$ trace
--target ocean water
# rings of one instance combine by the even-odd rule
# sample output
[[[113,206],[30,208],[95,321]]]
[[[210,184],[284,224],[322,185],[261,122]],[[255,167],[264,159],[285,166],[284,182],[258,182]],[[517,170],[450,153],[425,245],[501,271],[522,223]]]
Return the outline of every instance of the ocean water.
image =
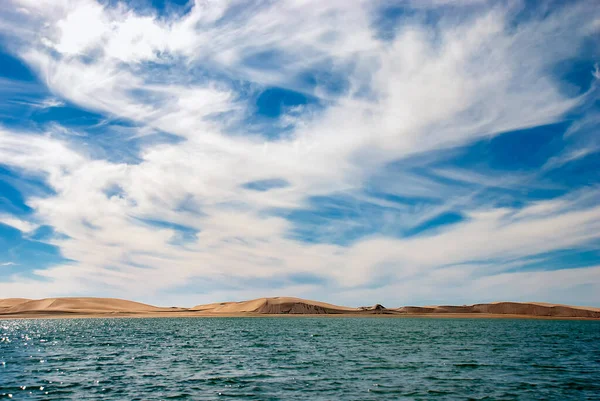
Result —
[[[164,399],[217,400],[232,398],[243,400],[389,400],[406,399],[429,400],[483,399],[496,400],[600,400],[600,322],[493,319],[345,318],[170,318],[30,320],[0,320],[0,398],[50,400],[108,399],[113,400],[155,400]]]

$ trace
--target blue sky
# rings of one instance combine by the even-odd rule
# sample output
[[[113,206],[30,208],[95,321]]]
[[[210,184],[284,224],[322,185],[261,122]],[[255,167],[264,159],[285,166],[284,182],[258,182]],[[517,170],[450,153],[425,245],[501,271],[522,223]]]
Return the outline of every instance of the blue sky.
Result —
[[[0,297],[115,296],[166,305],[289,295],[351,305],[457,304],[504,300],[600,305],[600,10],[593,1],[566,2],[398,0],[267,1],[83,0],[9,0],[0,6]]]

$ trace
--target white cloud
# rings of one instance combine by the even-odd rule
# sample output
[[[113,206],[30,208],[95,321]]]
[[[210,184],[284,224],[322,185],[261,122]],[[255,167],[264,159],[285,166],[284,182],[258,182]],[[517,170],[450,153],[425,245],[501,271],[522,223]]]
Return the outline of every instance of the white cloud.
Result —
[[[9,215],[0,215],[0,224],[4,224],[12,227],[24,233],[28,233],[34,231],[39,225],[20,219],[13,217]]]
[[[85,160],[82,156],[76,153],[63,143],[48,136],[43,136],[9,131],[0,127],[0,159],[3,163],[33,172],[48,174],[50,178],[59,177],[65,172],[79,164]]]
[[[105,27],[108,23],[102,6],[96,3],[90,2],[86,2],[74,9],[63,19],[56,22],[56,27],[60,32],[60,40],[55,45],[56,50],[64,54],[81,54],[97,43],[104,33],[106,29]]]
[[[28,199],[38,221],[65,235],[51,240],[71,262],[36,272],[50,281],[42,283],[16,276],[0,285],[0,292],[28,296],[110,292],[119,296],[167,299],[164,292],[195,280],[211,284],[200,290],[228,296],[227,286],[236,281],[282,279],[286,290],[298,295],[318,293],[320,286],[284,282],[293,274],[321,275],[334,290],[322,295],[343,300],[348,289],[385,280],[424,288],[410,291],[402,284],[381,286],[388,300],[407,300],[408,294],[423,300],[435,293],[457,295],[443,283],[455,280],[473,284],[459,287],[466,297],[487,296],[532,280],[543,276],[560,287],[560,273],[499,276],[512,260],[564,248],[585,246],[600,238],[600,210],[580,200],[597,194],[597,188],[560,199],[538,202],[520,210],[474,204],[472,192],[457,194],[443,184],[407,174],[382,178],[381,168],[388,162],[451,147],[507,131],[558,121],[586,99],[564,95],[547,71],[554,63],[572,57],[593,23],[589,9],[577,4],[545,19],[535,19],[515,27],[510,26],[511,10],[497,6],[459,21],[443,18],[435,31],[415,20],[398,27],[394,41],[378,41],[371,25],[372,5],[362,1],[282,1],[236,10],[226,2],[197,2],[191,13],[170,19],[149,14],[141,15],[123,5],[109,7],[91,0],[46,2],[18,0],[41,30],[15,27],[23,45],[17,52],[37,73],[60,103],[63,99],[84,108],[135,122],[141,133],[160,131],[183,137],[183,142],[145,145],[140,152],[138,165],[106,161],[48,130],[45,135],[0,130],[0,160],[11,167],[42,175],[56,194]],[[306,208],[310,196],[343,193],[354,196],[377,175],[393,194],[420,196],[435,194],[444,204],[402,217],[417,224],[459,204],[470,206],[467,220],[424,236],[401,239],[373,235],[346,246],[306,243],[289,238],[293,223],[270,212],[275,208]],[[322,111],[292,117],[293,131],[274,140],[245,134],[239,122],[252,111],[248,100],[240,94],[269,84],[320,95],[328,106]],[[300,83],[297,74],[325,67],[347,78],[348,90],[336,95]],[[456,170],[436,171],[439,176],[481,186],[491,179],[488,173]],[[273,178],[285,179],[289,186],[264,192],[241,189],[245,182]],[[176,229],[148,221],[176,223],[198,231],[197,238],[182,242]],[[491,186],[513,188],[527,181],[517,174],[495,178]],[[577,285],[597,270],[589,269],[570,285]],[[243,132],[237,136],[224,132],[232,124]],[[500,260],[498,270],[481,260]],[[262,57],[262,69],[254,61]],[[116,186],[118,194],[106,194]],[[370,298],[368,289],[359,292]]]

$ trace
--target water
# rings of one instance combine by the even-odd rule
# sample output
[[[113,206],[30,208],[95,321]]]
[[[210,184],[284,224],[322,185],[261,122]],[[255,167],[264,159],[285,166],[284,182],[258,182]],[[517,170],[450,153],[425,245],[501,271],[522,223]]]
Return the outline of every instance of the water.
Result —
[[[600,322],[486,319],[455,319],[291,318],[194,318],[142,319],[0,320],[0,398],[52,400],[85,399],[141,400],[168,399],[213,400],[231,398],[254,400],[346,400],[447,399],[600,400]]]

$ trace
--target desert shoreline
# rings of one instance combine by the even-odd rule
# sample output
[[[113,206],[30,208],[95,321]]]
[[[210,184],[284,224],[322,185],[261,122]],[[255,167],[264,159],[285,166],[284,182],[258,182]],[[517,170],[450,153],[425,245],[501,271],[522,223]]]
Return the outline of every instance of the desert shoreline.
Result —
[[[263,318],[267,317],[340,318],[423,318],[446,319],[529,319],[560,320],[600,320],[600,308],[532,302],[527,303],[513,302],[500,302],[468,305],[406,306],[395,308],[387,308],[380,304],[360,307],[347,307],[316,301],[290,297],[259,298],[247,301],[214,303],[197,305],[190,308],[174,307],[160,307],[133,301],[111,298],[67,297],[65,298],[49,298],[36,300],[21,298],[0,299],[0,320],[27,319],[115,318]]]
[[[260,314],[248,313],[214,314],[174,313],[136,314],[129,313],[119,314],[96,314],[61,313],[57,314],[20,314],[10,315],[8,314],[0,315],[0,321],[15,320],[49,320],[72,319],[122,319],[133,318],[140,319],[144,318],[155,319],[160,319],[169,318],[176,319],[183,318],[190,319],[239,318],[251,318],[255,319],[268,318],[282,319],[291,318],[322,318],[327,319],[331,318],[335,319],[356,318],[379,319],[408,319],[412,318],[421,319],[496,319],[538,320],[587,321],[596,321],[600,322],[599,318],[581,317],[539,316],[535,316],[511,314],[472,314],[468,313],[460,314],[434,314],[430,313],[422,314]]]

